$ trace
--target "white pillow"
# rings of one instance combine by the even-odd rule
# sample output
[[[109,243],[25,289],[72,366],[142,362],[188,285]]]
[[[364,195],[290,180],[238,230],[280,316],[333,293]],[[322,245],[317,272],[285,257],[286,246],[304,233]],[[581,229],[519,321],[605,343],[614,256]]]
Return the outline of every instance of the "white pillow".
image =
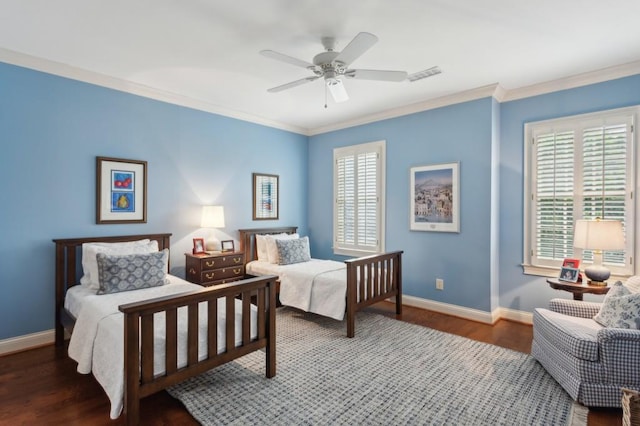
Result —
[[[630,292],[635,293],[640,293],[640,276],[630,276],[624,284],[625,286]]]
[[[268,257],[267,246],[265,235],[256,234],[256,242],[257,260],[260,261],[268,261]]]
[[[151,253],[159,251],[158,241],[143,240],[138,241],[121,243],[87,243],[83,244],[82,253],[83,276],[79,283],[97,291],[99,288],[99,277],[98,266],[96,256],[99,252],[110,255],[123,255]]]
[[[277,239],[284,239],[282,240],[291,239],[299,239],[299,233],[291,234],[281,233],[283,234],[269,235],[265,235],[265,239],[267,248],[267,259],[270,263],[275,264],[279,264],[279,256],[277,247],[275,241]]]

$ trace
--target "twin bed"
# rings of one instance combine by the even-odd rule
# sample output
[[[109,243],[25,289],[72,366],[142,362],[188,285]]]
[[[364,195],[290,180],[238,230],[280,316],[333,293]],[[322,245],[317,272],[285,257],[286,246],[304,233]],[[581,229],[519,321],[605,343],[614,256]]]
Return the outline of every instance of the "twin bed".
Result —
[[[92,372],[105,390],[111,402],[111,418],[117,418],[123,408],[126,424],[139,424],[139,399],[249,353],[265,348],[266,376],[270,378],[276,374],[275,323],[275,276],[254,278],[209,288],[205,288],[168,275],[169,283],[155,287],[101,295],[78,284],[77,274],[80,269],[77,259],[84,243],[119,243],[143,240],[157,241],[159,250],[168,249],[170,234],[154,234],[119,237],[56,239],[56,345],[63,345],[65,327],[72,335],[68,350],[79,363],[78,370],[83,373]]]
[[[228,284],[204,288],[167,274],[166,284],[148,288],[104,294],[79,284],[78,274],[81,269],[78,259],[84,244],[126,243],[142,240],[157,242],[158,251],[168,250],[170,234],[160,234],[64,239],[56,239],[56,345],[63,345],[65,328],[72,336],[69,346],[69,355],[78,362],[78,371],[87,374],[91,371],[105,390],[111,402],[111,418],[117,418],[123,410],[127,424],[139,423],[139,399],[254,351],[264,349],[266,378],[276,375],[275,314],[277,291],[283,304],[338,319],[346,316],[348,338],[355,336],[355,313],[367,306],[394,296],[397,314],[401,314],[401,251],[393,252],[330,264],[328,270],[314,262],[295,265],[268,265],[258,260],[256,239],[257,235],[295,234],[297,227],[240,229],[240,244],[246,255],[248,272],[258,275]],[[300,269],[314,272],[306,281],[303,292],[296,290],[295,280],[301,278]]]
[[[282,304],[336,319],[341,321],[346,315],[347,336],[351,338],[355,335],[355,313],[375,303],[391,298],[395,298],[396,314],[402,314],[402,251],[395,251],[338,262],[314,259],[308,261],[283,265],[259,259],[258,237],[266,235],[275,236],[296,233],[297,227],[240,229],[240,248],[245,253],[247,273],[255,275],[277,275],[279,279],[277,290]]]

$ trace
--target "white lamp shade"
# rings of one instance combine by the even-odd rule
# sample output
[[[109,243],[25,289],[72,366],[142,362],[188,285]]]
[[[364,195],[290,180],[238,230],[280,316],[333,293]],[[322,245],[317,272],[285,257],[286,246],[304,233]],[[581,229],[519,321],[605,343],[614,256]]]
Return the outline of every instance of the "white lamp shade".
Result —
[[[202,228],[224,228],[225,226],[224,211],[223,206],[203,206],[202,212],[201,225]]]
[[[625,248],[625,243],[622,225],[621,221],[613,220],[577,220],[574,232],[574,246],[578,248],[596,250],[621,250]]]

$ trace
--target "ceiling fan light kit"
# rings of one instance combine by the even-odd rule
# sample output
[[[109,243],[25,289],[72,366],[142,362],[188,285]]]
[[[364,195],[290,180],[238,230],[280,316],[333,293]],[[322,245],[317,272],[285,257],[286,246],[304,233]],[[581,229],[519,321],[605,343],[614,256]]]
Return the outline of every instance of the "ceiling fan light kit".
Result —
[[[325,79],[325,85],[330,91],[335,102],[343,102],[349,99],[341,77],[369,80],[396,82],[407,81],[408,73],[404,71],[350,69],[349,65],[374,45],[379,40],[375,35],[365,32],[360,32],[351,41],[341,52],[335,51],[335,39],[331,37],[322,37],[321,41],[326,51],[315,55],[312,63],[270,50],[264,50],[260,52],[263,56],[307,69],[314,73],[314,76],[304,78],[268,89],[270,93],[280,92],[321,78]],[[412,74],[412,76],[431,71],[431,74],[418,77],[411,81],[437,74],[441,72],[437,66],[431,69]],[[437,72],[432,71],[437,68]]]

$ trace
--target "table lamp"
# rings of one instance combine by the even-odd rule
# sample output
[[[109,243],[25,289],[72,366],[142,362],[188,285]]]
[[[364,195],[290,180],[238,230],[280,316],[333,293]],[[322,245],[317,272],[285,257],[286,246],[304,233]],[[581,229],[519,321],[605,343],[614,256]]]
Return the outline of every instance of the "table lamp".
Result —
[[[593,264],[585,268],[585,274],[589,280],[589,284],[607,286],[606,280],[611,276],[610,270],[602,264],[602,252],[606,250],[612,251],[616,251],[624,249],[625,245],[622,222],[615,220],[605,220],[598,219],[594,220],[577,220],[575,225],[574,234],[574,246],[577,248],[592,250],[594,255]]]
[[[223,206],[203,206],[202,212],[201,223],[201,228],[224,228],[225,224],[224,211]],[[218,240],[212,238],[207,240],[206,245],[206,251],[216,251],[218,244]]]

